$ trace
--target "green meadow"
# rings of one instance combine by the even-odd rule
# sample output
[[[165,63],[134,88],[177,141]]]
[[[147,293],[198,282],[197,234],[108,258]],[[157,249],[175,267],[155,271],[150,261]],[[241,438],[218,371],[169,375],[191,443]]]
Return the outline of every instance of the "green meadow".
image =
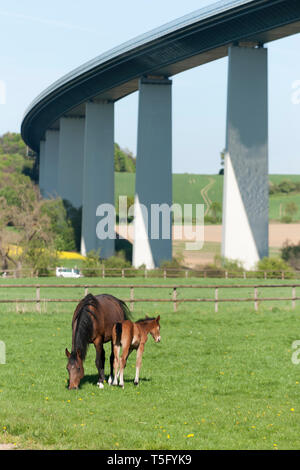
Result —
[[[90,346],[85,364],[85,376],[78,391],[68,391],[65,348],[71,348],[71,320],[76,303],[52,303],[42,306],[42,313],[36,313],[34,304],[0,304],[0,339],[6,345],[6,364],[0,364],[0,442],[14,444],[17,449],[187,449],[300,449],[298,426],[300,415],[299,395],[300,389],[300,364],[292,363],[292,356],[298,353],[292,346],[294,341],[300,339],[300,302],[292,310],[290,301],[260,303],[256,313],[253,303],[219,303],[219,313],[214,313],[214,303],[182,303],[174,313],[172,303],[135,303],[133,319],[161,314],[161,343],[155,344],[150,336],[144,351],[139,387],[133,385],[135,370],[135,352],[130,356],[125,371],[125,388],[105,386],[104,390],[98,390],[94,346]],[[41,288],[41,298],[83,296],[83,289]],[[170,297],[174,280],[159,280],[159,284],[168,284],[169,289],[141,289],[136,296],[141,298]],[[34,298],[35,291],[13,287],[0,289],[0,298]],[[186,288],[178,292],[178,297],[213,297],[213,290],[207,287],[203,291]],[[220,289],[219,298],[253,296],[253,287],[242,291],[231,289]],[[214,284],[251,283],[243,280],[188,279],[188,283],[205,285]],[[291,296],[291,288],[259,290],[259,296]],[[121,298],[129,297],[129,289],[91,288],[92,293],[109,292]],[[129,284],[127,279],[93,279],[91,283],[112,284]],[[139,284],[157,283],[154,279],[131,279],[130,283]],[[60,283],[57,279],[39,279],[39,284]],[[111,347],[106,344],[106,375],[109,371],[108,362]],[[82,280],[64,280],[64,284],[84,284]],[[0,284],[14,284],[17,280],[5,279]],[[188,284],[186,279],[176,279],[176,284]],[[33,281],[21,279],[16,282],[29,283]],[[259,284],[269,284],[260,279]],[[275,279],[272,283],[283,284]]]
[[[173,203],[180,204],[205,204],[206,209],[208,196],[208,202],[216,202],[222,205],[223,183],[223,176],[219,175],[173,174]],[[284,213],[285,207],[288,203],[293,202],[300,208],[300,192],[290,194],[278,194],[270,195],[269,201],[270,211],[270,220],[280,220]],[[134,196],[135,184],[135,173],[115,173],[115,197],[117,202],[120,195]],[[300,175],[269,175],[270,182],[277,184],[283,181],[300,182]],[[294,221],[300,221],[300,210],[294,215]]]

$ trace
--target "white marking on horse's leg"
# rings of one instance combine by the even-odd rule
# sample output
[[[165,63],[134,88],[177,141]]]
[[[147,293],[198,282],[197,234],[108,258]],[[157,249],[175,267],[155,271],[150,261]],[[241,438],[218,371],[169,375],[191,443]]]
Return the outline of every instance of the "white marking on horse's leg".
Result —
[[[136,374],[134,382],[135,385],[138,385],[139,381],[139,374],[142,362],[142,355],[144,350],[144,346],[145,345],[141,344],[140,345],[137,352],[136,365]]]
[[[140,368],[138,367],[136,367],[136,373],[134,381],[135,386],[136,385],[138,385],[139,381],[139,374]]]
[[[110,374],[108,381],[108,385],[111,385],[113,381],[113,378]]]
[[[114,362],[113,366],[114,372],[113,385],[118,385],[119,370],[120,364],[120,356],[119,358],[120,350],[120,346],[115,346],[114,344]]]
[[[102,382],[98,382],[97,384],[99,388],[99,389],[103,389],[104,388],[104,384]]]
[[[113,381],[113,385],[115,386],[119,384],[118,383],[117,376],[115,376]]]
[[[123,389],[124,387],[123,373],[123,369],[120,373],[119,378],[119,387],[120,385]]]

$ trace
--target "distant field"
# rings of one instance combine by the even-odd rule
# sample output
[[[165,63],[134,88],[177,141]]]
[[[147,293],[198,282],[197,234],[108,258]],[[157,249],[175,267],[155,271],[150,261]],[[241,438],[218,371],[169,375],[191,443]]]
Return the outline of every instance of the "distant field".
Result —
[[[182,174],[173,174],[173,203],[182,204],[205,204],[205,210],[207,207],[207,201],[202,197],[206,195],[211,202],[217,202],[222,205],[223,183],[223,176],[219,175],[204,175]],[[297,213],[293,220],[300,220],[300,193],[285,195],[271,195],[269,200],[270,208],[270,220],[279,220],[284,214],[285,205],[291,202],[295,202],[299,208],[298,215]],[[134,196],[135,186],[135,173],[115,173],[115,191],[116,201],[120,195]],[[269,175],[270,182],[277,184],[285,180],[289,180],[295,182],[300,182],[300,175]]]

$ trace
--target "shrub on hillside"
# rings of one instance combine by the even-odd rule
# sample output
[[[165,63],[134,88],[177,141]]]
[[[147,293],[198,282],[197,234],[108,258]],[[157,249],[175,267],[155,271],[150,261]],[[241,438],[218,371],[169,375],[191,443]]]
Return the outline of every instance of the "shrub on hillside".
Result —
[[[83,260],[81,270],[82,274],[87,277],[98,277],[102,275],[102,266],[100,260],[100,249],[96,250],[98,251],[92,250],[86,254],[86,258]]]
[[[278,257],[263,257],[257,264],[257,271],[258,269],[257,277],[263,277],[266,271],[268,278],[277,278],[281,277],[282,272],[284,272],[284,276],[289,279],[293,278],[293,269],[282,259]]]
[[[67,211],[63,202],[60,198],[49,200],[44,200],[42,208],[42,212],[48,215],[50,219],[51,223],[51,229],[55,235],[55,248],[60,251],[75,251],[77,247],[76,242],[75,228],[72,225],[71,220],[68,218]]]
[[[56,250],[53,248],[49,248],[46,243],[42,243],[41,241],[36,239],[32,239],[26,246],[26,251],[24,257],[22,266],[25,268],[30,268],[32,275],[40,277],[54,275],[53,269],[49,268],[57,265],[57,259]]]
[[[290,266],[295,269],[300,270],[300,241],[296,244],[288,243],[290,242],[286,241],[283,246],[281,250],[281,256],[284,261],[290,265],[288,266]]]

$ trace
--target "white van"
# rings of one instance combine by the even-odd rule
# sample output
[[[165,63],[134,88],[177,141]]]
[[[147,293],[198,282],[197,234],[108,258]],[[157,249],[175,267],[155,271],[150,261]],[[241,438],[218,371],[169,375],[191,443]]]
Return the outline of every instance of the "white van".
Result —
[[[56,267],[56,277],[73,278],[77,278],[82,277],[82,274],[81,274],[79,269],[75,268]]]

